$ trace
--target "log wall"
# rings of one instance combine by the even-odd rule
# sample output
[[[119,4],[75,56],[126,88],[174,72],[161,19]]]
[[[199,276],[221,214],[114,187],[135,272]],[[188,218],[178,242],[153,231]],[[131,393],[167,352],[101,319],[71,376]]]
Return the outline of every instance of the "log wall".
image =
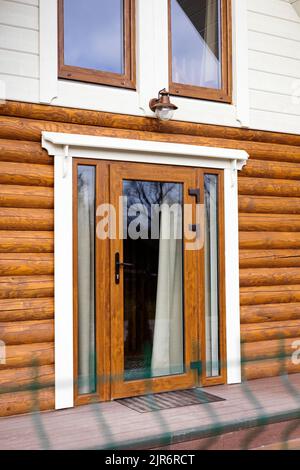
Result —
[[[299,365],[293,363],[292,356],[300,346],[294,342],[300,339],[300,254],[300,192],[300,149],[287,147],[283,152],[266,152],[263,156],[252,150],[250,161],[240,174],[239,183],[240,243],[240,284],[241,306],[241,330],[244,379],[253,379],[300,371]]]
[[[1,139],[0,144],[0,339],[6,343],[6,365],[0,365],[0,416],[24,413],[38,409],[45,410],[54,408],[54,392],[53,388],[54,374],[54,296],[53,275],[54,271],[53,220],[54,197],[53,190],[53,162],[41,148],[40,144],[30,140]]]
[[[47,131],[98,135],[245,149],[252,156],[239,178],[241,322],[244,380],[277,375],[284,371],[300,373],[300,367],[292,364],[293,344],[300,334],[300,136],[177,122],[163,123],[150,119],[10,102],[0,108],[0,339],[6,342],[6,365],[0,365],[0,416],[29,412],[37,407],[43,410],[54,408],[53,382],[54,378],[54,263],[53,259],[54,229],[53,161],[41,147],[41,131]]]

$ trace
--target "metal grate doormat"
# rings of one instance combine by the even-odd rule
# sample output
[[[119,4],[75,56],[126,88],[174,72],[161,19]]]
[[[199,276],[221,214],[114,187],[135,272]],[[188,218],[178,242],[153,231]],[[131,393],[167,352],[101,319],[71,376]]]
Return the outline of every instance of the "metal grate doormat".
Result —
[[[207,393],[200,389],[190,389],[192,390],[187,390],[167,392],[162,393],[116,400],[116,402],[140,413],[145,413],[168,409],[183,407],[187,406],[211,403],[216,402],[225,401],[225,399]]]

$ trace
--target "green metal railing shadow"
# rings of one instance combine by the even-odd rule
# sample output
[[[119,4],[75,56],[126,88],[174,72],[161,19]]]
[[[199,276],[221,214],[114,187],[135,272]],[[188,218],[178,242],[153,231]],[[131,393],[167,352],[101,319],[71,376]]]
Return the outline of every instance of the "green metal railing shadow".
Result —
[[[249,408],[257,410],[257,415],[253,418],[244,417],[229,419],[225,423],[218,411],[218,403],[205,403],[201,405],[201,410],[205,409],[209,418],[209,424],[203,425],[199,417],[199,425],[173,433],[168,420],[168,413],[163,410],[156,411],[156,403],[151,381],[146,381],[147,385],[145,393],[149,398],[148,403],[153,405],[153,417],[157,424],[157,432],[153,436],[131,440],[126,440],[126,429],[124,429],[124,440],[116,439],[110,425],[104,408],[101,403],[97,403],[97,398],[91,401],[91,408],[94,413],[99,433],[105,443],[95,448],[110,449],[157,447],[169,446],[178,442],[198,439],[205,437],[203,444],[199,443],[199,450],[209,449],[215,443],[215,439],[222,434],[235,430],[244,429],[247,434],[241,442],[241,449],[248,449],[253,448],[254,442],[264,430],[266,426],[277,422],[288,421],[282,432],[281,439],[283,446],[288,447],[288,441],[292,438],[292,434],[299,425],[300,413],[300,392],[293,382],[288,372],[287,364],[291,359],[291,355],[286,353],[285,339],[281,337],[278,353],[273,357],[258,357],[253,361],[242,360],[242,370],[246,370],[247,365],[270,359],[278,361],[280,380],[291,398],[291,407],[287,406],[287,410],[282,412],[271,412],[265,409],[253,386],[256,381],[247,381],[244,376],[240,391],[249,403]],[[32,413],[31,417],[40,448],[47,450],[52,448],[51,437],[44,420],[44,414],[40,410],[40,401],[39,394],[44,389],[54,388],[55,384],[48,380],[41,380],[39,372],[39,361],[34,361],[32,365],[32,378],[21,385],[17,384],[12,387],[0,386],[0,394],[4,394],[26,391],[32,392]],[[122,377],[96,377],[96,384],[101,386],[109,381],[124,379],[123,374]],[[223,394],[210,388],[205,391],[218,395]],[[150,368],[145,370],[146,375],[151,376]],[[86,377],[87,384],[91,381],[91,377]],[[146,358],[145,363],[150,365],[149,358]],[[1,370],[6,366],[0,366],[0,380],[1,378]],[[195,407],[195,416],[200,408]],[[200,394],[205,390],[199,389]]]

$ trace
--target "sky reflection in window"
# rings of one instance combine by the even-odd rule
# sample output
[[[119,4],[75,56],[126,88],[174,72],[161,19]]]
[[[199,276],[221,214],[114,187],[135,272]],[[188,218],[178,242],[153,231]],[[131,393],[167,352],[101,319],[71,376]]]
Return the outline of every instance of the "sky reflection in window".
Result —
[[[64,0],[64,62],[66,65],[120,74],[124,74],[124,52],[123,29],[123,0]]]

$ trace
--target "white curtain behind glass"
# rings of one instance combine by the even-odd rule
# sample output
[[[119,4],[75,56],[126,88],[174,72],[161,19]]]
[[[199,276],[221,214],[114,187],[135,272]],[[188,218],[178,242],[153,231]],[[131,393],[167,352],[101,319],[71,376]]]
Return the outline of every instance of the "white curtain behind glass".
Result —
[[[79,394],[85,394],[95,392],[95,332],[94,271],[95,216],[94,203],[94,169],[91,167],[79,167],[78,188],[78,377],[78,390]]]
[[[218,180],[216,175],[205,175],[205,225],[206,229],[205,244],[205,313],[206,323],[205,327],[206,335],[206,373],[208,377],[214,377],[219,375],[219,305],[218,282]]]
[[[161,208],[159,254],[158,281],[157,286],[156,307],[154,333],[152,356],[152,376],[159,376],[177,374],[183,373],[183,291],[182,240],[182,220],[181,207],[179,204],[173,205],[171,212],[172,198],[165,197]]]

